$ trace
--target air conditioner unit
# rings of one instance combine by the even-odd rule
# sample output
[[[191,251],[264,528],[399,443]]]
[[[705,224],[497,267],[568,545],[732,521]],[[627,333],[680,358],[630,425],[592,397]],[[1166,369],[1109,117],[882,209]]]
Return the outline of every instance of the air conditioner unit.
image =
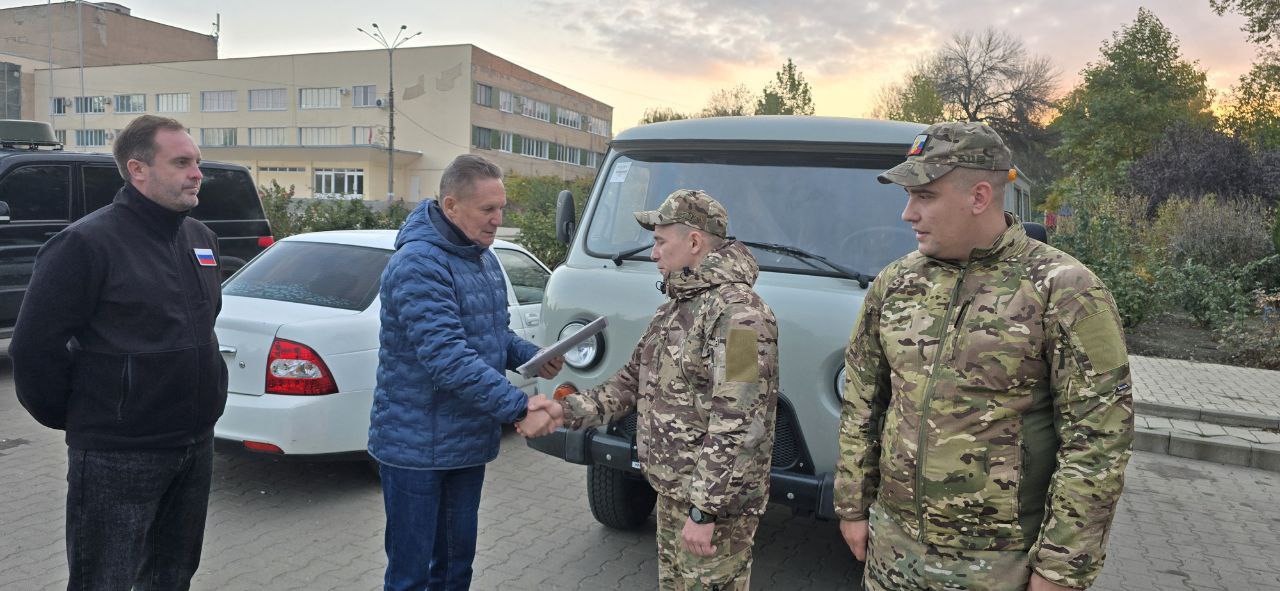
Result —
[[[386,108],[388,104],[388,100],[386,99],[378,98],[374,100],[374,105],[378,108]]]
[[[350,89],[349,89],[345,87],[340,87],[338,91],[340,95],[346,95],[350,93]]]
[[[107,105],[112,105],[113,103],[113,98],[111,97],[104,97],[104,104]]]

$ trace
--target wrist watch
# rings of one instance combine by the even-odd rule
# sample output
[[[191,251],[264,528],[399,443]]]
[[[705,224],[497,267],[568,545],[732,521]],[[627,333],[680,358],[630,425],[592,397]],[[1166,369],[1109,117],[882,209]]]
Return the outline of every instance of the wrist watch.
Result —
[[[713,514],[703,511],[696,506],[691,506],[689,513],[689,517],[695,524],[702,525],[708,524],[716,522],[717,516]]]

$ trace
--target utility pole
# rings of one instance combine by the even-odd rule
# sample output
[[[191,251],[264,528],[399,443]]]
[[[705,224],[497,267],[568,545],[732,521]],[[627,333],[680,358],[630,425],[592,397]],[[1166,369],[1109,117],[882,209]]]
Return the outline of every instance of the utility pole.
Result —
[[[402,25],[397,31],[395,37],[389,40],[382,32],[377,24],[372,23],[373,34],[357,26],[358,31],[367,35],[385,48],[388,54],[389,73],[388,106],[389,116],[388,135],[387,198],[388,202],[394,200],[394,160],[395,138],[394,63],[394,50],[401,46],[409,40],[421,34],[421,31],[401,38],[408,26]]]

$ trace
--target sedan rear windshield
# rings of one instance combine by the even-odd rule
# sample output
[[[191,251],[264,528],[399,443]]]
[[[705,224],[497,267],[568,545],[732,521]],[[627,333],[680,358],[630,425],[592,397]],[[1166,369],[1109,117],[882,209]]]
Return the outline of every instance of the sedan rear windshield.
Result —
[[[378,295],[381,274],[394,251],[358,246],[297,241],[286,241],[277,243],[252,261],[224,285],[223,294],[281,301],[352,310],[365,310]]]

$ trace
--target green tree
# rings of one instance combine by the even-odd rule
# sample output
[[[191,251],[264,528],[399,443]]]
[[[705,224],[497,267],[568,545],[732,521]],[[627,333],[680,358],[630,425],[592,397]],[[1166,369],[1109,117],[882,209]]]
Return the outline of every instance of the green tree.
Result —
[[[789,57],[781,70],[777,71],[774,81],[765,86],[760,97],[756,102],[755,115],[813,115],[815,107],[812,99],[810,85]]]
[[[510,206],[504,224],[519,229],[520,234],[516,241],[526,248],[542,261],[553,268],[564,261],[568,247],[556,240],[555,216],[557,196],[561,190],[569,189],[575,196],[576,218],[580,221],[592,184],[592,178],[565,180],[552,176],[542,176],[530,177],[510,175],[504,181]]]
[[[1280,49],[1262,53],[1249,72],[1242,76],[1226,101],[1227,111],[1223,118],[1223,128],[1236,137],[1250,144],[1256,150],[1280,150]]]
[[[1134,22],[1124,27],[1102,44],[1100,60],[1087,66],[1082,72],[1083,81],[1067,95],[1060,105],[1061,115],[1050,127],[1061,134],[1061,144],[1050,153],[1057,158],[1077,190],[1109,192],[1123,187],[1130,164],[1149,150],[1170,125],[1181,122],[1212,127],[1213,116],[1209,109],[1212,96],[1206,85],[1206,75],[1197,65],[1182,58],[1177,40],[1155,15],[1141,7]]]
[[[675,111],[674,109],[667,107],[653,107],[645,110],[644,114],[638,124],[642,125],[652,123],[675,120],[690,119],[689,115]]]
[[[871,113],[871,117],[879,119],[915,122],[929,124],[944,121],[944,104],[933,81],[921,68],[916,68],[902,83],[889,83],[882,88]]]
[[[1249,34],[1249,40],[1255,44],[1264,45],[1273,42],[1280,44],[1280,0],[1210,0],[1210,4],[1217,14],[1221,15],[1229,10],[1243,15],[1246,19],[1246,23],[1241,29]]]
[[[294,186],[283,188],[274,179],[269,186],[259,186],[259,193],[274,236],[278,239],[301,233],[331,230],[376,229],[399,229],[410,211],[403,201],[392,202],[386,209],[375,209],[361,199],[294,199]]]

